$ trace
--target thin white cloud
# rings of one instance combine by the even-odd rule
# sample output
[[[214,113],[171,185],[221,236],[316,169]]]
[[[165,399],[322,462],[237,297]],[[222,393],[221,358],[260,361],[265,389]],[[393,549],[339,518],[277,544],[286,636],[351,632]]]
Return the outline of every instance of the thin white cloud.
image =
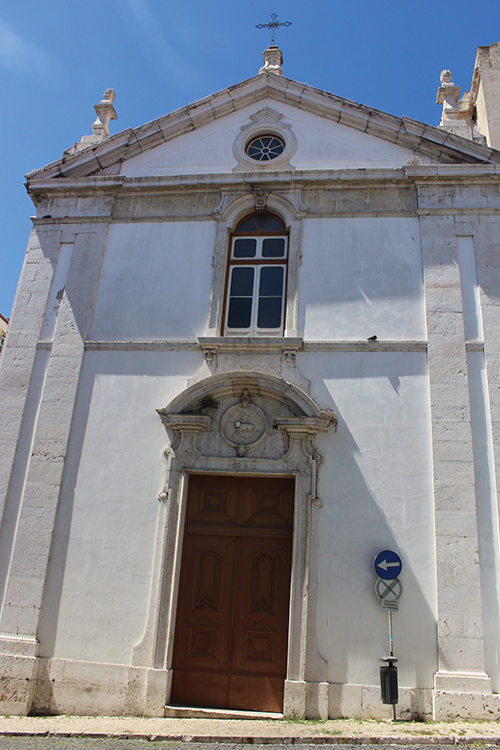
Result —
[[[204,77],[204,72],[190,63],[187,56],[182,56],[175,50],[173,46],[165,37],[151,11],[147,0],[127,0],[126,3],[135,20],[142,28],[147,38],[147,43],[150,53],[155,53],[162,61],[168,74],[181,86],[194,83],[199,83]]]
[[[57,78],[58,68],[54,57],[37,45],[27,40],[23,39],[0,19],[0,66],[7,71],[23,77],[34,77],[48,84],[55,84]]]

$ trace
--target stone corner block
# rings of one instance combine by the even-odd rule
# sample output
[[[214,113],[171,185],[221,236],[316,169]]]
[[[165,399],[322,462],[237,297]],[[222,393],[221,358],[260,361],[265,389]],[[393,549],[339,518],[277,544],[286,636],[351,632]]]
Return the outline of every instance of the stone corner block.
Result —
[[[286,718],[305,718],[306,714],[307,683],[305,681],[285,680],[284,695],[284,702],[283,713]]]
[[[497,721],[500,710],[500,694],[489,694],[458,692],[448,692],[435,690],[433,696],[433,720],[437,721],[461,719],[476,720],[486,720]]]

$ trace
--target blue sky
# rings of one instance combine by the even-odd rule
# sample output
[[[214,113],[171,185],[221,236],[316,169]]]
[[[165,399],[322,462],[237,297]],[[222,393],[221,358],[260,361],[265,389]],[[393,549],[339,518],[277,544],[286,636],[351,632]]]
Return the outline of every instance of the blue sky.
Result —
[[[434,103],[442,68],[449,68],[463,93],[470,88],[476,48],[500,41],[500,0],[439,0],[395,0],[327,2],[288,0],[255,1],[149,0],[29,0],[0,0],[0,161],[2,169],[0,209],[0,312],[9,317],[31,225],[29,217],[35,210],[24,188],[24,175],[55,160],[84,134],[90,134],[95,115],[93,108],[107,87],[115,88],[118,120],[111,123],[111,133],[137,126],[256,74],[262,62],[262,50],[269,44],[270,32],[254,28],[276,12],[279,20],[293,22],[291,26],[277,32],[277,42],[283,51],[285,76],[384,111],[438,125],[441,108]]]

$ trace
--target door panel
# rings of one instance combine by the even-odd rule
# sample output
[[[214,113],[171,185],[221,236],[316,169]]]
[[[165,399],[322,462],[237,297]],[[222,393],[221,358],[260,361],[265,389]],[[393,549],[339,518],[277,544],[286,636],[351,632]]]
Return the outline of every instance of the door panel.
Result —
[[[293,525],[293,502],[290,502],[290,497],[284,490],[283,481],[288,484],[294,480],[275,480],[276,484],[271,481],[262,478],[248,479],[242,487],[240,510],[240,525],[247,527],[259,527],[269,529],[278,529],[287,530],[291,533]]]
[[[266,539],[264,545],[259,539],[249,538],[241,538],[240,546],[241,591],[234,604],[237,625],[233,633],[234,641],[231,672],[236,673],[258,674],[277,677],[286,673],[286,663],[287,627],[288,621],[290,568],[291,560],[291,545],[288,539]],[[288,581],[288,586],[284,588],[281,584],[283,580]]]
[[[238,513],[239,505],[238,501],[239,487],[239,482],[237,478],[217,477],[207,478],[207,483],[199,482],[200,477],[196,476],[191,478],[189,486],[189,492],[186,522],[186,527],[199,526],[236,527],[238,523]]]
[[[284,679],[278,678],[244,676],[232,675],[230,686],[230,708],[237,710],[246,710],[263,711],[279,713],[283,712]]]
[[[178,608],[179,616],[176,639],[176,667],[182,669],[195,669],[217,671],[227,673],[229,666],[230,605],[232,588],[232,571],[234,564],[235,540],[230,538],[209,538],[205,536],[190,535],[185,538],[183,560],[187,563],[182,567]]]
[[[293,479],[203,476],[191,476],[189,486],[175,640],[174,644],[172,702],[185,705],[235,708],[253,710],[282,711],[287,649],[293,518]]]

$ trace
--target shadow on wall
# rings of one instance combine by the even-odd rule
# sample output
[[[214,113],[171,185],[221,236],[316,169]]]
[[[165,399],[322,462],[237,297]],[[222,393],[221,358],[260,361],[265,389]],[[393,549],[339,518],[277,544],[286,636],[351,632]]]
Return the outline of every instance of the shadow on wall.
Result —
[[[375,593],[376,576],[373,566],[375,555],[386,548],[397,551],[403,559],[402,588],[399,611],[393,614],[395,654],[398,658],[400,685],[404,687],[432,688],[437,665],[436,582],[434,537],[434,517],[430,454],[430,427],[423,399],[427,397],[425,387],[414,392],[408,385],[410,380],[426,375],[425,355],[415,354],[402,358],[391,353],[372,356],[356,367],[351,359],[357,355],[338,355],[315,364],[316,381],[313,397],[322,407],[333,408],[339,419],[337,435],[320,435],[317,441],[320,452],[328,457],[320,473],[320,494],[323,505],[320,511],[318,606],[317,628],[320,653],[328,663],[328,680],[333,683],[377,685],[379,680],[379,659],[389,653],[388,617]],[[353,402],[361,396],[368,407],[353,419]],[[411,424],[421,405],[422,424]],[[366,393],[360,394],[361,387],[371,391],[371,405]],[[350,427],[360,436],[358,443]]]
[[[368,478],[374,461],[386,476],[395,472],[387,439],[390,412],[403,413],[402,426],[421,405],[420,400],[407,416],[403,403],[411,398],[407,381],[425,372],[425,355],[370,354],[354,369],[344,355],[315,356],[315,399],[323,407],[332,407],[340,419],[337,434],[325,434],[318,439],[319,450],[328,457],[320,473],[320,565],[317,628],[320,651],[328,663],[328,678],[331,682],[378,685],[378,659],[388,652],[387,618],[374,594],[373,558],[381,549],[390,548],[400,552],[404,560],[403,591],[400,611],[394,615],[396,653],[400,660],[400,684],[409,687],[430,688],[436,665],[436,621],[429,604],[435,597],[432,496],[423,491],[427,477],[424,471],[402,483],[401,476],[411,472],[411,464],[397,467],[398,480],[395,486],[385,478],[374,488]],[[129,431],[139,442],[138,431],[158,430],[158,446],[165,446],[164,431],[154,410],[158,402],[164,403],[184,389],[187,373],[197,371],[201,357],[194,353],[182,360],[173,352],[89,352],[85,358],[57,517],[39,635],[41,657],[54,656],[60,613],[74,511],[74,498],[84,447],[89,438],[89,417],[109,421],[120,444],[118,451],[111,444],[108,451],[117,455],[114,473],[137,471],[137,462],[123,458]],[[366,434],[371,434],[373,455],[369,456],[353,435],[345,381],[347,372],[352,393],[368,384],[368,374],[381,386],[372,390],[372,407],[365,410]],[[123,502],[115,487],[112,495],[91,501],[110,504],[108,514],[114,521],[113,544],[121,533],[130,535],[120,547],[124,566],[133,567],[142,551],[143,560],[149,553],[147,546],[137,550],[137,528],[123,524]],[[111,421],[94,399],[97,380],[107,377],[110,382],[100,399],[112,399],[117,379],[126,376],[137,379],[146,401],[139,402],[123,390],[120,403],[126,403],[127,414],[119,411]],[[91,568],[81,572],[88,577],[86,606],[91,614],[87,622],[90,648],[100,621],[94,612],[92,579],[101,574],[91,558]],[[136,498],[140,514],[149,513],[150,547],[154,546],[156,528],[153,513],[158,504],[154,493],[143,493]],[[141,638],[141,608],[139,602],[120,637],[131,646]],[[160,488],[163,466],[160,448],[145,459],[155,487]],[[93,544],[112,544],[106,541],[106,529],[98,528]],[[411,448],[418,439],[414,430],[406,440]],[[406,488],[406,496],[396,497],[398,486]],[[91,513],[91,507],[82,508],[79,502],[78,514]],[[127,420],[131,414],[136,426],[134,433]],[[108,570],[108,576],[116,575],[117,586],[119,571]],[[107,462],[104,450],[98,457],[103,464]],[[137,443],[138,454],[144,457],[143,446]],[[86,545],[89,558],[89,541],[76,540]],[[335,402],[329,390],[339,395]],[[48,695],[49,685],[40,694]],[[149,590],[145,579],[141,587]]]

